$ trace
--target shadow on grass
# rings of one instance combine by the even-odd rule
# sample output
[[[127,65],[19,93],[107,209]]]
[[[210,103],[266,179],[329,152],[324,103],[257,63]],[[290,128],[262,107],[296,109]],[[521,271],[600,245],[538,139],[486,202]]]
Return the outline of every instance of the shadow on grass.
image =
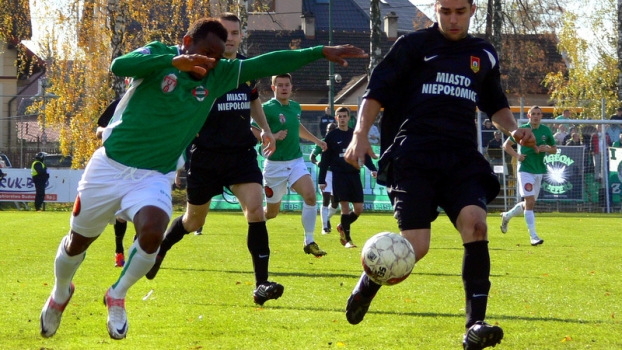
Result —
[[[601,325],[616,325],[620,323],[614,320],[586,320],[551,317],[534,317],[518,315],[489,314],[486,319],[490,323],[495,323],[505,321],[525,321],[548,322],[556,322],[570,324]],[[379,311],[371,310],[367,312],[366,316],[373,314],[377,315],[394,316],[402,316],[428,318],[453,318],[464,319],[465,315],[460,313],[445,313],[423,312],[409,312]],[[279,306],[271,304],[266,306],[253,305],[249,307],[260,309],[264,309],[290,311],[333,312],[342,314],[345,322],[345,309],[341,308],[305,307]],[[239,307],[239,304],[220,303],[219,305],[201,303],[199,304],[207,306],[230,307]],[[342,303],[345,307],[345,298]]]
[[[351,270],[351,273],[346,271],[345,273],[329,273],[325,271],[321,273],[308,273],[294,272],[270,271],[270,276],[295,277],[317,277],[332,278],[336,277],[343,278],[353,278],[358,279],[362,272],[362,270],[358,271]],[[230,274],[252,274],[253,272],[249,270],[227,270],[211,269],[189,268],[167,267],[161,267],[160,270],[182,271],[191,272],[229,273]],[[432,273],[416,272],[414,271],[411,276],[425,276],[461,278],[461,274],[445,273]],[[497,278],[518,278],[522,279],[537,278],[540,276],[512,276],[497,274],[491,274],[490,277]]]

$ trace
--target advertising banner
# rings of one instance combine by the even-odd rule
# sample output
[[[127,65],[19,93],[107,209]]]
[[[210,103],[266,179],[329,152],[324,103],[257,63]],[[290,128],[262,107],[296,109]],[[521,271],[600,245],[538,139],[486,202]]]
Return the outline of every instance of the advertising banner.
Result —
[[[2,170],[8,174],[0,183],[0,201],[34,202],[35,190],[30,169],[18,169],[6,168]],[[65,202],[70,203],[74,201],[77,194],[77,186],[84,170],[69,170],[49,169],[50,178],[46,187],[45,202]],[[364,207],[366,211],[392,211],[392,207],[384,186],[378,185],[368,169],[364,167],[361,173],[361,179],[364,191]],[[222,195],[214,197],[210,206],[210,210],[240,210],[239,202],[234,195],[225,190]],[[309,157],[316,145],[301,145],[303,156],[316,188],[318,208],[322,205],[322,197],[317,182],[319,168],[311,162]],[[289,188],[287,194],[283,197],[281,209],[287,211],[301,211],[303,202],[301,197]],[[263,170],[264,157],[258,154],[259,167]],[[378,155],[379,146],[373,146],[374,150]]]
[[[581,146],[557,146],[557,154],[548,154],[544,159],[547,168],[547,172],[543,178],[541,189],[538,200],[552,200],[557,201],[562,200],[579,201],[583,201],[584,185],[584,168],[585,147]]]

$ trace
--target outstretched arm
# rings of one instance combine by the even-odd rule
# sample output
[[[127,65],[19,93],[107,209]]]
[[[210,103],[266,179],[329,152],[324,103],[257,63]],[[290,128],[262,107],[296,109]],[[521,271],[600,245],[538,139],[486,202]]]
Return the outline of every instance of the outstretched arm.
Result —
[[[241,66],[240,81],[247,81],[269,76],[287,73],[294,71],[301,67],[324,57],[330,61],[337,63],[343,66],[347,66],[347,62],[344,58],[365,58],[369,56],[361,49],[350,45],[341,45],[339,46],[318,46],[311,48],[296,50],[286,50],[276,51],[260,55],[249,59],[243,60]]]

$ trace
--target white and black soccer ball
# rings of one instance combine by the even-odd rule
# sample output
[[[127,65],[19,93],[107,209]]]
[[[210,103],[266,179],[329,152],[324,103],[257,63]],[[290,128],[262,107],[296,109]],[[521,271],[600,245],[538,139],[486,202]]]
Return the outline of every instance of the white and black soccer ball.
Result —
[[[381,232],[371,237],[365,244],[362,250],[361,259],[364,270],[370,279],[376,283],[382,285],[394,285],[406,279],[411,273],[416,261],[414,250],[410,242],[399,234],[388,232]]]

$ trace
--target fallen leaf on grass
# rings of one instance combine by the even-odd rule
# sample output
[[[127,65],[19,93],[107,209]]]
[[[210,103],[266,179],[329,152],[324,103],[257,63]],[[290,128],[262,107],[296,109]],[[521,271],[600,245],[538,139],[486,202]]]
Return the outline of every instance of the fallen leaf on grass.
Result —
[[[564,336],[566,337],[562,338],[561,342],[564,343],[562,342],[572,341],[572,338],[569,336]]]

